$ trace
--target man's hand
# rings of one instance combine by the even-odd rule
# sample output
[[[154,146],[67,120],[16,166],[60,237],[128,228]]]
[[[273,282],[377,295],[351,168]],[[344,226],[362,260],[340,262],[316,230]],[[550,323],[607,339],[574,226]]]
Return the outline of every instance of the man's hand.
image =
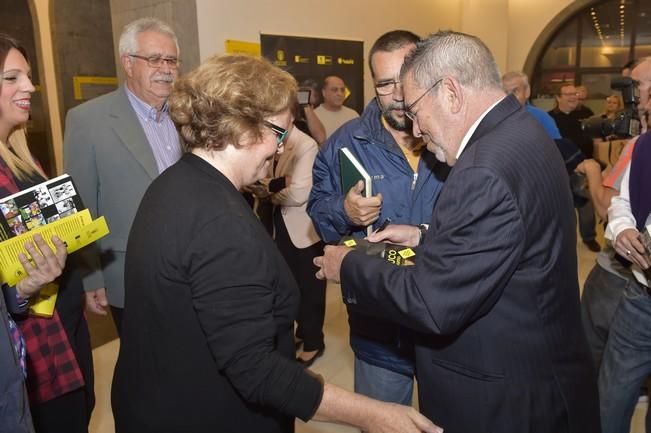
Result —
[[[617,237],[614,245],[616,250],[619,254],[638,266],[643,269],[648,269],[651,264],[649,263],[648,254],[639,238],[639,233],[636,229],[630,228],[622,231]]]
[[[367,198],[360,194],[364,189],[364,183],[361,179],[357,184],[350,189],[345,198],[344,203],[344,211],[353,224],[357,226],[368,226],[377,220],[380,214],[382,202],[382,195],[380,194]]]
[[[85,293],[86,309],[87,311],[98,315],[105,316],[107,315],[108,300],[107,300],[105,288],[99,288],[92,291],[88,291]]]
[[[326,246],[324,250],[324,255],[313,258],[313,263],[321,269],[316,273],[316,277],[321,280],[326,279],[336,282],[340,282],[340,275],[341,265],[345,256],[352,251],[349,247],[343,246]]]
[[[391,224],[381,231],[376,231],[367,237],[367,240],[374,243],[385,242],[411,247],[415,247],[419,245],[421,233],[419,228],[417,226],[405,225]]]
[[[596,174],[600,174],[602,170],[600,164],[596,160],[592,159],[586,159],[579,163],[575,169],[575,172],[586,175],[588,175],[592,173]]]
[[[18,295],[22,298],[26,299],[37,293],[42,287],[51,282],[61,275],[66,262],[67,254],[66,248],[63,242],[56,236],[52,236],[51,240],[55,248],[55,252],[50,248],[40,234],[33,235],[33,242],[27,241],[24,246],[29,254],[29,258],[25,253],[18,253],[18,258],[23,267],[26,272],[27,276],[16,284],[16,288]]]

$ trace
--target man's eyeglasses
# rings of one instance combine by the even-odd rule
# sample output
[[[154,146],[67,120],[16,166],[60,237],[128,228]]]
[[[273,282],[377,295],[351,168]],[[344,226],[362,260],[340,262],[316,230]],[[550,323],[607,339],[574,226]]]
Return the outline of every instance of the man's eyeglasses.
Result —
[[[393,94],[393,93],[398,85],[401,84],[400,81],[394,80],[390,80],[388,81],[382,81],[375,84],[374,86],[377,94],[381,96],[385,96]]]
[[[284,143],[284,141],[288,133],[288,130],[265,120],[263,123],[264,125],[265,126],[272,130],[272,131],[276,136],[277,144],[278,148],[282,147]]]
[[[129,54],[128,56],[146,61],[148,65],[153,68],[158,68],[162,67],[165,62],[170,68],[174,69],[179,68],[180,62],[177,58],[173,57],[164,57],[159,55],[147,56],[143,56],[135,54]]]
[[[408,106],[406,107],[405,112],[404,111],[406,117],[409,118],[413,123],[416,119],[416,114],[412,110],[418,102],[422,99],[442,81],[442,78],[438,80],[413,102]]]

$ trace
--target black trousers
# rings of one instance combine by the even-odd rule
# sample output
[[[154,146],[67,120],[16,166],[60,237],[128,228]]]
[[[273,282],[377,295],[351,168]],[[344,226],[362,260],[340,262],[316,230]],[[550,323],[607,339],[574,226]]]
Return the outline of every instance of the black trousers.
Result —
[[[275,241],[281,253],[287,262],[300,289],[301,299],[297,321],[296,337],[303,340],[303,351],[315,351],[324,347],[324,339],[323,328],[325,313],[325,297],[326,281],[318,280],[315,276],[318,269],[312,262],[313,258],[323,254],[324,243],[320,241],[306,248],[300,249],[293,246],[279,208],[274,212]]]

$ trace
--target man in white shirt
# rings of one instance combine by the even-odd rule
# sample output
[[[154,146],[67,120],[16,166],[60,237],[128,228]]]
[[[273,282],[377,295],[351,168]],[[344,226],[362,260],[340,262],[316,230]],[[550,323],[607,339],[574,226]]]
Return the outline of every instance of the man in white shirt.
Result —
[[[638,138],[628,167],[623,176],[620,195],[612,199],[608,212],[609,222],[606,232],[606,238],[611,240],[618,254],[630,263],[635,279],[631,279],[625,290],[612,320],[599,377],[600,408],[603,432],[629,432],[631,417],[638,399],[640,387],[651,372],[651,353],[648,349],[651,338],[651,295],[649,268],[651,264],[650,251],[641,243],[640,234],[651,221],[651,195],[649,191],[651,168],[651,132],[647,131]],[[632,70],[632,78],[639,83],[641,116],[648,112],[651,101],[649,94],[651,87],[651,58],[647,58]]]
[[[323,99],[323,103],[317,108],[314,111],[325,127],[327,138],[342,125],[352,119],[359,117],[358,113],[354,110],[343,105],[346,98],[346,87],[344,82],[340,77],[334,76],[329,76],[324,79],[322,91]]]

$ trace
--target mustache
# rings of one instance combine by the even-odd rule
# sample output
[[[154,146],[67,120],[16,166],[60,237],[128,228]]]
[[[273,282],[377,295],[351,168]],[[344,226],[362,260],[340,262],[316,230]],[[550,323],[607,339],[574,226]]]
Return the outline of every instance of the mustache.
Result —
[[[153,76],[152,79],[158,81],[162,81],[166,82],[171,83],[173,82],[174,78],[172,74],[162,73],[158,73]]]
[[[383,110],[386,112],[388,112],[394,110],[404,110],[405,108],[404,102],[393,102],[384,107],[386,108]]]

